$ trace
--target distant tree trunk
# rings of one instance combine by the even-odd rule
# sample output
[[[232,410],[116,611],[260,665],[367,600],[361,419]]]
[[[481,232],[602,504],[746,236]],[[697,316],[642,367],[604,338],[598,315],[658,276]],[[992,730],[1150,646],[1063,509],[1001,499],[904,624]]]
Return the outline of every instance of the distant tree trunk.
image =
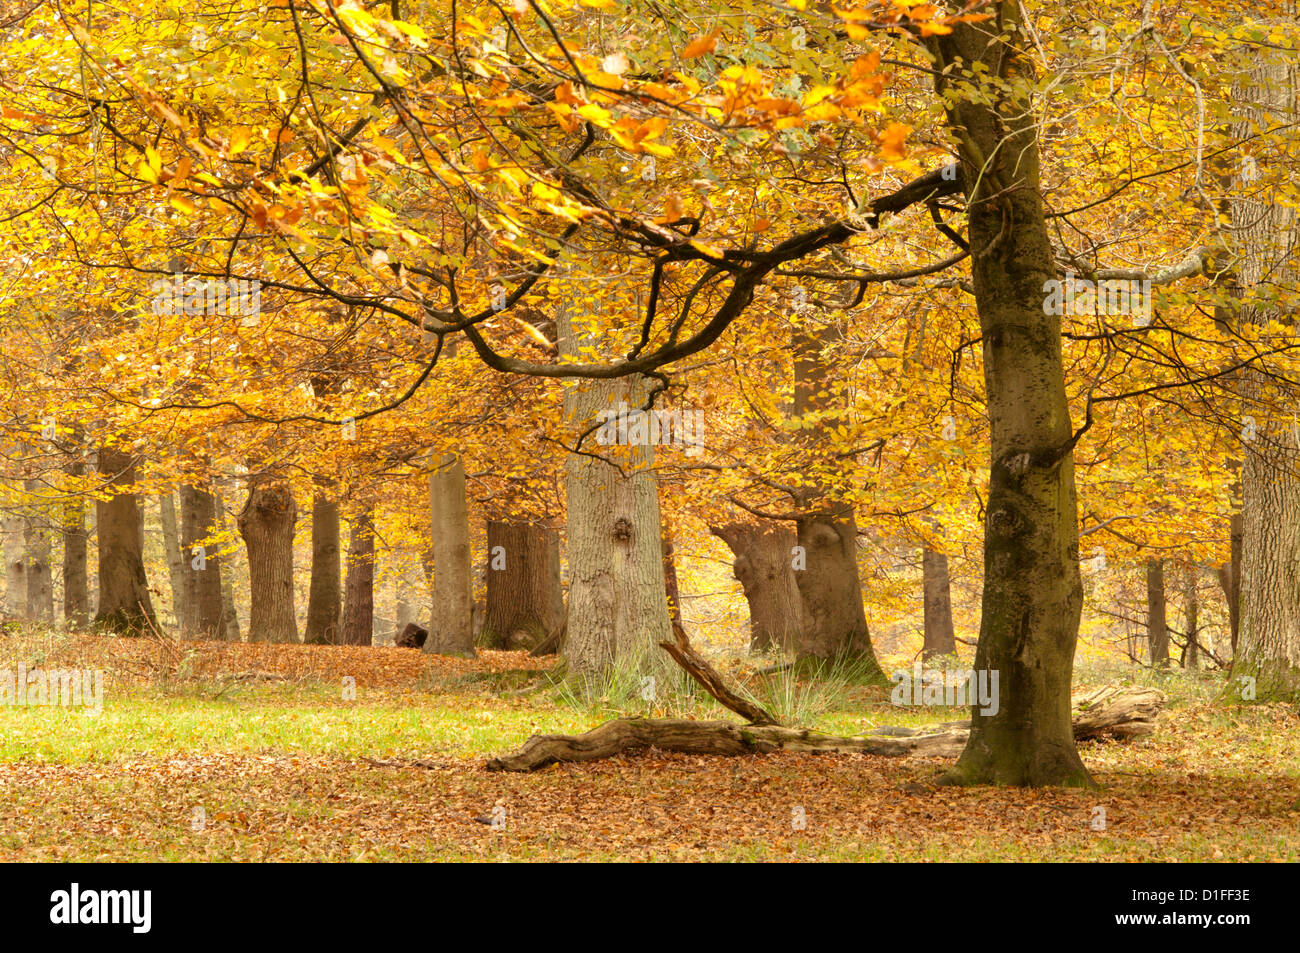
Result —
[[[126,635],[137,635],[157,628],[144,568],[139,495],[133,492],[118,492],[107,500],[96,502],[99,561],[99,606],[94,622],[96,627]],[[116,448],[102,447],[98,455],[98,470],[108,484],[117,487],[134,486],[136,478],[133,456]]]
[[[4,552],[6,575],[6,610],[15,617],[25,617],[27,609],[27,583],[26,579],[27,555],[25,535],[26,520],[21,513],[9,512],[3,518]]]
[[[956,645],[950,591],[950,581],[947,555],[927,548],[923,549],[922,559],[923,575],[923,659],[956,656]]]
[[[184,599],[182,604],[181,629],[182,637],[190,639],[230,640],[224,617],[223,582],[219,549],[213,539],[221,530],[216,497],[205,488],[183,485],[180,489],[180,551]],[[238,641],[237,629],[233,640]]]
[[[729,523],[710,527],[711,532],[725,543],[733,554],[733,573],[742,586],[750,616],[750,651],[757,652],[772,649],[792,649],[796,643],[803,624],[802,600],[792,566],[797,539],[795,533],[782,526],[745,523]]]
[[[341,611],[340,574],[340,520],[338,503],[318,494],[313,500],[312,517],[312,558],[309,603],[307,611],[305,642],[312,644],[333,644],[339,641],[338,628]]]
[[[433,601],[429,632],[423,651],[434,654],[469,656],[475,655],[473,633],[473,571],[470,546],[465,474],[460,457],[448,456],[429,477],[432,545],[434,566]]]
[[[1148,603],[1147,630],[1150,660],[1153,667],[1167,667],[1169,663],[1169,638],[1166,615],[1166,601],[1164,585],[1163,560],[1158,559],[1149,559],[1146,565],[1147,593]]]
[[[1300,698],[1300,475],[1300,441],[1291,422],[1272,421],[1260,426],[1256,438],[1246,444],[1242,475],[1242,551],[1240,573],[1240,630],[1231,671],[1231,683],[1240,684],[1243,677],[1254,678],[1256,700],[1293,702]],[[1284,298],[1278,300],[1279,289],[1294,289],[1300,276],[1295,250],[1300,240],[1300,214],[1290,196],[1294,184],[1283,168],[1277,168],[1270,183],[1247,181],[1232,196],[1232,233],[1239,241],[1238,287],[1247,299],[1240,318],[1245,325],[1262,325],[1275,321],[1295,326],[1294,308]],[[1284,120],[1294,123],[1300,110],[1300,65],[1291,53],[1266,47],[1251,51],[1251,74],[1235,85],[1233,99],[1238,104],[1240,121],[1234,125],[1233,137],[1240,142]],[[1296,28],[1298,4],[1293,0],[1282,0],[1276,7],[1277,21],[1284,30]],[[1269,391],[1274,383],[1257,373],[1246,376],[1247,391]]]
[[[26,618],[52,624],[54,620],[54,607],[50,536],[44,514],[33,510],[28,512],[24,528],[24,542],[26,550]],[[28,491],[35,491],[38,485],[35,479],[27,482]]]
[[[1229,617],[1229,658],[1235,653],[1239,621],[1239,600],[1237,590],[1237,579],[1233,571],[1233,563],[1229,561],[1220,565],[1217,570],[1217,578],[1224,595]]]
[[[170,490],[159,495],[159,508],[165,555],[168,565],[172,596],[173,611],[178,627],[183,629],[185,615],[187,611],[186,598],[186,581],[185,562],[181,548],[179,525],[176,510],[175,498]]]
[[[64,596],[64,613],[65,625],[71,630],[80,630],[89,626],[88,537],[86,526],[86,505],[84,497],[73,494],[64,504],[62,515]],[[74,478],[84,476],[85,464],[79,461],[70,465],[69,472]]]
[[[271,476],[260,474],[250,478],[248,499],[237,520],[239,531],[246,544],[249,564],[250,592],[249,642],[297,643],[298,637],[294,607],[293,572],[293,542],[297,509],[289,485]]]
[[[800,492],[799,506],[802,514],[795,525],[802,566],[793,565],[795,580],[802,598],[803,624],[797,640],[797,656],[821,662],[844,657],[861,661],[868,679],[882,683],[887,681],[875,655],[865,617],[857,558],[857,527],[852,505],[842,501],[839,487],[813,485]],[[836,420],[828,413],[842,409],[845,403],[822,352],[836,334],[833,325],[815,333],[797,332],[794,339],[794,416],[821,415],[801,431],[812,455],[824,458],[834,453],[829,437]]]
[[[226,641],[238,642],[242,640],[239,617],[234,595],[233,572],[226,572],[221,576],[222,620],[222,629]],[[223,530],[227,527],[227,512],[220,494],[214,489],[212,493],[216,516],[216,528]]]
[[[561,585],[559,532],[550,525],[535,522],[487,520],[486,611],[480,643],[498,649],[533,649],[561,631],[564,621],[564,605]]]
[[[1186,636],[1186,646],[1183,658],[1184,669],[1195,670],[1199,667],[1199,648],[1198,644],[1199,618],[1198,566],[1193,562],[1188,562],[1185,568],[1184,609]]]
[[[340,629],[340,642],[349,645],[371,645],[373,641],[374,617],[374,572],[375,546],[373,509],[367,508],[359,513],[352,522],[349,550],[347,560],[345,598]]]

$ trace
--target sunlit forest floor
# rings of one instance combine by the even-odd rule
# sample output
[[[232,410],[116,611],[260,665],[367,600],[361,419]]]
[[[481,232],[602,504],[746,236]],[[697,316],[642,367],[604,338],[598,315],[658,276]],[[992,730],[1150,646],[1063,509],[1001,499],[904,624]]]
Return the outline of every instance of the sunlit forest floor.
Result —
[[[103,668],[103,710],[0,705],[0,860],[422,860],[451,859],[806,860],[1300,860],[1300,716],[1280,705],[1241,707],[1217,701],[1222,676],[1154,673],[1130,666],[1076,672],[1076,688],[1126,678],[1164,688],[1170,700],[1154,736],[1134,743],[1086,743],[1080,750],[1101,791],[937,788],[945,760],[781,754],[729,759],[653,753],[517,775],[484,771],[484,756],[515,748],[534,732],[580,732],[623,713],[728,718],[710,699],[675,698],[663,708],[629,693],[579,704],[547,678],[552,659],[531,659],[524,653],[482,651],[477,661],[433,657],[405,648],[196,643],[10,632],[0,636],[0,666]],[[786,711],[807,726],[848,735],[886,724],[916,725],[965,717],[957,710],[892,707],[886,691],[844,682],[817,686],[779,674]],[[720,665],[741,684],[754,684],[756,663],[734,658]]]

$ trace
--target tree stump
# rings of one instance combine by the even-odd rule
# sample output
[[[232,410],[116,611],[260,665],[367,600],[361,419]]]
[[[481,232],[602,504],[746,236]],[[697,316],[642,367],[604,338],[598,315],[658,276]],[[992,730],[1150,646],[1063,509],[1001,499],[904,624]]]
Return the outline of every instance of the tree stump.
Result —
[[[394,644],[397,647],[415,648],[419,649],[423,647],[428,636],[428,631],[414,623],[408,623],[402,631],[396,636]]]

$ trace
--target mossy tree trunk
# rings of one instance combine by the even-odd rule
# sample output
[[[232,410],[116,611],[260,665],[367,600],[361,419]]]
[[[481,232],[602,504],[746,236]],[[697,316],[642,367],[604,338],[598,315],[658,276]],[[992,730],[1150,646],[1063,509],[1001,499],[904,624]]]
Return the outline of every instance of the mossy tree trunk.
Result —
[[[1246,444],[1242,473],[1242,547],[1239,590],[1239,628],[1231,674],[1231,686],[1243,697],[1244,679],[1251,679],[1256,701],[1300,699],[1300,437],[1288,412],[1273,420],[1262,423],[1255,438]],[[1292,184],[1284,174],[1286,155],[1259,158],[1258,168],[1271,171],[1268,183],[1246,175],[1232,199],[1233,231],[1239,242],[1238,287],[1244,297],[1241,320],[1248,325],[1277,321],[1294,325],[1295,294],[1300,271],[1296,264],[1296,246],[1300,239],[1300,221],[1294,201],[1287,196]],[[1300,69],[1294,57],[1279,49],[1262,48],[1253,53],[1251,73],[1237,84],[1233,97],[1240,111],[1234,134],[1241,142],[1281,122],[1295,122],[1300,104]],[[1285,28],[1294,28],[1297,15],[1296,0],[1283,0],[1275,10]]]
[[[986,507],[983,608],[975,668],[1000,672],[1000,702],[996,713],[985,715],[973,707],[971,737],[948,782],[1020,785],[1092,785],[1074,744],[1070,720],[1071,679],[1082,603],[1073,450],[1073,430],[1067,402],[1061,348],[1061,316],[1045,313],[1045,283],[1056,277],[1040,189],[1036,117],[1031,100],[1033,63],[1027,54],[1019,0],[999,0],[987,8],[995,17],[986,22],[954,24],[953,33],[926,41],[935,58],[937,91],[948,104],[948,126],[957,143],[967,193],[970,258],[982,340],[991,445],[990,487]]]

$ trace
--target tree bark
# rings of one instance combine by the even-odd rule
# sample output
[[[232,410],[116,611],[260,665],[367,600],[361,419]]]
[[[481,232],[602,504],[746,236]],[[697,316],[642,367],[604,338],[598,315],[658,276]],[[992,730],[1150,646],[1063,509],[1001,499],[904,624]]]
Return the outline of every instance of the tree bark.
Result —
[[[29,509],[24,522],[24,539],[26,571],[25,576],[26,591],[25,602],[25,614],[28,619],[52,624],[54,619],[53,577],[52,573],[50,535],[43,513],[35,509]],[[35,493],[39,485],[35,479],[26,481],[25,487],[29,494]]]
[[[1163,561],[1159,559],[1149,559],[1146,564],[1147,599],[1148,603],[1147,626],[1149,655],[1152,667],[1167,667],[1169,663],[1169,635],[1167,626],[1166,605],[1164,582]]]
[[[1239,635],[1231,672],[1233,685],[1251,677],[1257,701],[1300,699],[1300,437],[1289,420],[1267,422],[1246,446],[1242,474],[1242,540]],[[1232,200],[1233,233],[1240,238],[1238,284],[1244,295],[1276,297],[1277,289],[1294,289],[1300,276],[1294,252],[1300,237],[1300,219],[1294,202],[1288,199],[1291,181],[1277,169],[1273,183],[1247,182]],[[1241,119],[1233,131],[1239,142],[1280,122],[1295,122],[1300,104],[1300,65],[1284,51],[1265,48],[1253,52],[1251,75],[1237,84],[1233,94]],[[1273,320],[1295,325],[1286,307],[1246,303],[1240,316],[1244,324],[1263,324]],[[1297,17],[1296,0],[1282,0],[1276,12],[1287,27],[1294,27]],[[1247,377],[1247,389],[1252,392],[1258,376]]]
[[[312,528],[312,558],[309,600],[304,641],[310,644],[334,644],[339,641],[338,628],[342,610],[342,599],[340,587],[340,520],[338,503],[318,494],[313,501],[311,524]]]
[[[773,649],[789,650],[796,646],[803,623],[802,600],[792,567],[797,539],[796,534],[783,526],[735,522],[709,528],[711,532],[725,543],[733,554],[733,573],[742,586],[750,615],[750,651],[757,652]]]
[[[657,483],[652,470],[654,455],[653,446],[601,446],[589,438],[590,449],[615,462],[618,467],[589,455],[571,454],[564,465],[568,521],[569,591],[563,661],[569,680],[592,690],[617,667],[628,672],[647,671],[656,665],[654,645],[671,637],[671,625],[666,596]],[[566,395],[566,415],[577,424],[578,433],[595,424],[599,412],[623,404],[633,408],[641,406],[647,388],[643,378],[585,382]]]
[[[160,522],[162,530],[165,556],[168,565],[174,615],[178,628],[184,629],[184,619],[188,608],[186,604],[186,582],[185,561],[181,547],[179,526],[174,495],[170,490],[159,495]]]
[[[923,575],[923,660],[939,657],[956,657],[956,644],[950,592],[950,581],[947,555],[927,548],[923,549],[922,559]]]
[[[647,672],[664,664],[656,646],[672,637],[664,571],[657,479],[653,470],[655,456],[653,443],[633,438],[634,417],[626,418],[627,428],[609,427],[618,433],[603,445],[599,433],[587,432],[602,422],[602,414],[632,413],[644,404],[650,388],[645,377],[636,375],[616,379],[583,381],[565,389],[563,412],[572,434],[588,433],[579,453],[570,453],[564,465],[568,522],[567,551],[570,582],[562,657],[567,679],[585,692],[596,690],[616,669],[626,673]],[[563,305],[557,312],[557,335],[560,353],[572,356],[594,343],[574,329],[569,307]]]
[[[1018,785],[1094,785],[1075,748],[1070,725],[1070,688],[1082,601],[1073,452],[1074,434],[1067,401],[1061,349],[1061,316],[1044,313],[1047,282],[1056,276],[1040,190],[1036,116],[1029,93],[1034,65],[1026,54],[1019,0],[997,0],[988,9],[995,18],[982,23],[955,23],[951,34],[925,40],[935,59],[936,92],[948,102],[948,125],[959,146],[960,176],[967,194],[970,262],[981,331],[991,447],[990,484],[986,507],[983,607],[975,669],[1000,672],[1002,701],[996,713],[985,716],[973,707],[970,742],[946,782]],[[977,65],[985,78],[969,79]]]
[[[374,612],[375,540],[373,508],[367,508],[359,513],[352,523],[346,574],[346,590],[340,630],[341,643],[349,645],[369,645],[373,644]]]
[[[488,547],[485,620],[481,638],[483,644],[500,649],[534,649],[559,633],[564,624],[564,604],[561,584],[559,532],[548,524],[517,521],[488,520],[487,525],[487,543]]]
[[[250,583],[249,642],[293,643],[298,641],[294,603],[293,576],[293,543],[297,510],[290,488],[286,483],[266,474],[250,476],[248,498],[237,520],[238,529],[247,547]]]
[[[225,624],[221,559],[215,538],[221,529],[216,496],[204,488],[186,485],[180,488],[180,551],[184,599],[182,604],[181,635],[188,639],[229,640],[230,635]],[[234,640],[238,641],[237,629]]]
[[[801,514],[796,523],[797,542],[804,568],[792,567],[802,602],[802,623],[795,643],[798,659],[819,664],[838,659],[852,660],[863,666],[865,679],[883,684],[887,681],[874,652],[866,622],[857,559],[857,529],[853,507],[841,499],[840,489],[815,482],[799,491],[797,502]],[[837,331],[832,325],[814,333],[798,331],[794,339],[794,416],[801,418],[817,415],[801,431],[810,456],[832,466],[836,450],[829,437],[837,421],[831,411],[843,412],[844,401],[822,352]]]
[[[473,634],[473,571],[470,545],[465,473],[459,457],[448,455],[429,477],[433,563],[433,601],[428,639],[423,647],[426,653],[473,657],[475,653]]]
[[[143,542],[141,530],[141,510],[138,493],[118,491],[109,499],[96,502],[99,561],[99,605],[94,621],[96,627],[125,635],[137,635],[156,629],[157,625],[148,588],[143,559]],[[133,456],[117,448],[101,447],[98,456],[98,469],[107,484],[114,487],[134,487],[136,476]]]
[[[1199,666],[1199,617],[1198,565],[1189,561],[1185,567],[1184,610],[1186,642],[1183,658],[1183,668],[1195,671]]]
[[[79,495],[73,495],[64,504],[62,515],[64,595],[64,624],[71,630],[81,630],[89,625],[88,535],[86,527],[86,506],[84,498]],[[70,465],[69,471],[74,478],[83,476],[85,472],[85,463],[77,462]]]
[[[3,521],[4,551],[6,578],[6,611],[17,618],[25,617],[27,609],[27,555],[25,535],[26,520],[21,512],[10,512],[5,515]]]

